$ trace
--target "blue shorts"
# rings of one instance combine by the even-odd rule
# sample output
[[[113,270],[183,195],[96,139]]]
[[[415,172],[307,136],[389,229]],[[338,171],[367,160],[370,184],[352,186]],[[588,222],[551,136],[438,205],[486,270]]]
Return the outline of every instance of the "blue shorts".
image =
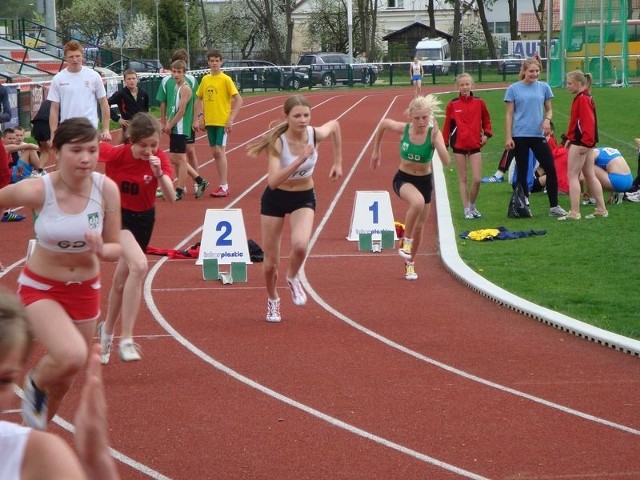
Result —
[[[422,75],[420,74],[415,74],[413,75],[412,76],[412,81],[421,81],[422,79]]]
[[[615,192],[624,192],[628,191],[631,187],[633,183],[633,178],[632,174],[621,174],[609,173],[608,176],[613,188]]]

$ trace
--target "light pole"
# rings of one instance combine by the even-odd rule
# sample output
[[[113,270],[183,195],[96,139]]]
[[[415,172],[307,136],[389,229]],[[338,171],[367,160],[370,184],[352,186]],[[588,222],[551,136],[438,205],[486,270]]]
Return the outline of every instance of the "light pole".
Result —
[[[159,16],[158,9],[160,0],[154,0],[155,4],[156,14],[156,38],[157,50],[157,54],[158,70],[160,67],[160,59],[159,38]]]
[[[186,45],[188,57],[187,65],[187,69],[189,69],[190,61],[190,54],[189,33],[189,2],[190,1],[186,0],[184,2],[185,9],[186,25]]]

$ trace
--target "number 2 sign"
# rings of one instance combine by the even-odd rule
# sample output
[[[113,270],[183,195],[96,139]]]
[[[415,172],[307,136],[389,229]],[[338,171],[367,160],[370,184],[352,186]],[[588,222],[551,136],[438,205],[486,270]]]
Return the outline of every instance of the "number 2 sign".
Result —
[[[196,265],[202,265],[204,259],[217,259],[220,265],[226,265],[236,262],[252,263],[250,259],[245,228],[241,209],[208,209],[206,210],[199,255]]]

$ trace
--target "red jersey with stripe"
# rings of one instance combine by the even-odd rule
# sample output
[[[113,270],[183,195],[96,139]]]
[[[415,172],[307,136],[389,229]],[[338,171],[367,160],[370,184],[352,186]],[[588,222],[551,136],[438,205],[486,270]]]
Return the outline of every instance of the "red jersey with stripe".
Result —
[[[105,142],[100,142],[100,161],[106,164],[105,172],[108,177],[115,181],[118,186],[121,196],[121,205],[123,209],[140,212],[148,210],[154,207],[156,199],[155,195],[159,180],[155,177],[148,161],[134,158],[131,149],[131,144],[127,144],[115,146]],[[173,177],[173,171],[171,163],[165,152],[158,150],[154,154],[160,158],[162,171],[167,175]]]

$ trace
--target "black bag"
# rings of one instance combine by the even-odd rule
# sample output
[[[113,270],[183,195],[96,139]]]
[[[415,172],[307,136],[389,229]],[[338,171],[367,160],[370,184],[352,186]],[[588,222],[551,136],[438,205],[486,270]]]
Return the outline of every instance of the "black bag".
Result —
[[[248,239],[248,246],[250,257],[251,262],[263,262],[264,258],[264,254],[261,248],[256,242],[251,239]]]
[[[527,202],[527,198],[520,184],[516,184],[511,197],[508,208],[507,214],[508,218],[528,218],[533,217],[529,206]]]

